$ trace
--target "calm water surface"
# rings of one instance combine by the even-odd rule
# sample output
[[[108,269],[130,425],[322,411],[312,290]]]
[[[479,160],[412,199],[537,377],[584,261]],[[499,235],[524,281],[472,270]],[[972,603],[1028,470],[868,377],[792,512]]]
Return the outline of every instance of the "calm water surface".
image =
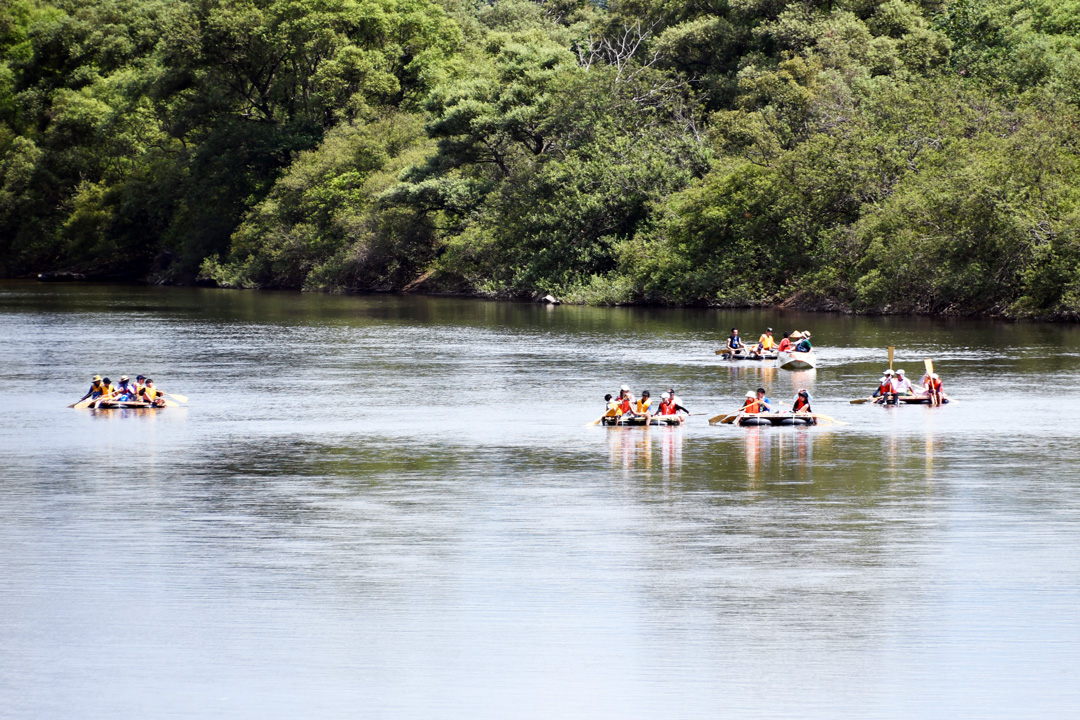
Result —
[[[591,717],[1068,717],[1080,711],[1080,336],[1078,327],[700,310],[595,309],[413,297],[357,297],[0,282],[0,359],[9,379],[0,443],[0,718]],[[584,428],[602,412],[602,396],[624,382],[655,395],[673,384],[692,412],[728,411],[760,383],[779,401],[808,386],[818,409],[850,424],[815,428],[715,428],[698,416],[683,428]],[[764,327],[813,329],[822,367],[803,373],[724,365],[712,352],[734,324],[753,337]],[[189,407],[152,413],[69,410],[95,374],[141,373],[190,398]],[[957,402],[943,408],[850,406],[875,387],[889,344],[916,380],[930,356]]]

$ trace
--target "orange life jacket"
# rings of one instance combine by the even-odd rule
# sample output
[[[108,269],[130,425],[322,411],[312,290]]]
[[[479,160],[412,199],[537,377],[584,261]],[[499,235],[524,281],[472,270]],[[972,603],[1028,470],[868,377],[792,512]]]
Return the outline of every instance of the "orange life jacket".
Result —
[[[674,415],[677,413],[675,404],[669,400],[663,400],[660,405],[658,410],[658,414],[663,415]]]
[[[619,401],[620,403],[620,408],[621,412],[625,414],[631,412],[631,405],[629,399],[624,398]]]
[[[748,398],[745,403],[742,409],[743,413],[759,413],[762,411],[760,400]]]

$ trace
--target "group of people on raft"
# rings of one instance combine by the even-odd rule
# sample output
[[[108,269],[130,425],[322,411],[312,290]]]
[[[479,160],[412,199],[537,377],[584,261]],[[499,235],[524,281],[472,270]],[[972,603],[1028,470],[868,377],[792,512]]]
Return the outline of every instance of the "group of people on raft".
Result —
[[[676,416],[679,423],[684,422],[686,416],[691,413],[681,404],[681,400],[676,396],[674,388],[662,393],[658,404],[654,406],[649,389],[643,390],[640,398],[636,399],[627,385],[622,385],[617,398],[609,394],[605,395],[606,411],[604,417],[643,417],[647,423],[655,416]]]
[[[94,399],[93,407],[98,407],[104,402],[146,402],[152,407],[165,407],[165,399],[162,392],[156,388],[152,379],[140,374],[133,383],[126,374],[121,376],[118,384],[114,385],[108,377],[103,378],[99,375],[94,375],[89,391],[78,402],[90,399]]]
[[[732,328],[726,343],[726,352],[731,355],[740,355],[745,354],[754,358],[759,358],[766,354],[772,355],[780,351],[797,352],[810,352],[812,348],[810,331],[795,331],[783,333],[782,339],[778,342],[773,338],[773,328],[767,328],[765,332],[760,335],[756,344],[746,344],[740,336],[738,328]]]
[[[738,412],[745,414],[753,414],[779,412],[773,410],[771,399],[767,397],[766,391],[762,386],[755,391],[748,391],[744,402]],[[809,392],[804,388],[800,388],[793,401],[791,412],[809,414],[813,412],[811,408],[811,398]],[[816,425],[816,419],[811,418],[811,423]]]
[[[880,380],[878,388],[873,393],[874,402],[880,404],[898,404],[900,397],[908,397],[915,396],[928,397],[933,405],[938,406],[948,402],[948,398],[944,395],[942,382],[937,373],[925,373],[920,382],[921,387],[915,386],[906,376],[905,370],[901,369],[895,371],[887,369]]]

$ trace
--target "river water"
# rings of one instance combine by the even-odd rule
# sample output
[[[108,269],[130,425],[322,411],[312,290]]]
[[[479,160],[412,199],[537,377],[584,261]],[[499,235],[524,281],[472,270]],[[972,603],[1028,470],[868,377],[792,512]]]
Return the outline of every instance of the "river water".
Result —
[[[425,297],[363,297],[0,282],[0,359],[10,381],[0,437],[0,718],[839,717],[1067,717],[1080,709],[1080,329],[1074,326],[736,311],[558,307]],[[812,390],[815,408],[849,424],[803,428],[712,427],[699,415],[682,428],[586,428],[621,382],[657,394],[673,385],[689,410],[711,415],[732,409],[758,384],[786,403],[800,386]],[[809,373],[726,365],[713,353],[732,324],[754,337],[764,327],[813,329],[821,367]],[[85,392],[92,374],[141,373],[191,402],[155,413],[66,409]],[[941,408],[850,405],[875,387],[890,344],[915,380],[930,357],[956,402]]]

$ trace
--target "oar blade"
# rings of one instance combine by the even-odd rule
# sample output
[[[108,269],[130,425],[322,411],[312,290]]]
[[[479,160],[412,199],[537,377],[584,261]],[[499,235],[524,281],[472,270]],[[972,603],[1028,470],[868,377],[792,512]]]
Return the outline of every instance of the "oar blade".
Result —
[[[188,403],[188,397],[186,396],[174,393],[166,393],[162,393],[172,398],[181,403]]]
[[[83,409],[88,407],[94,402],[96,398],[89,398],[79,402],[70,407],[77,409]]]

